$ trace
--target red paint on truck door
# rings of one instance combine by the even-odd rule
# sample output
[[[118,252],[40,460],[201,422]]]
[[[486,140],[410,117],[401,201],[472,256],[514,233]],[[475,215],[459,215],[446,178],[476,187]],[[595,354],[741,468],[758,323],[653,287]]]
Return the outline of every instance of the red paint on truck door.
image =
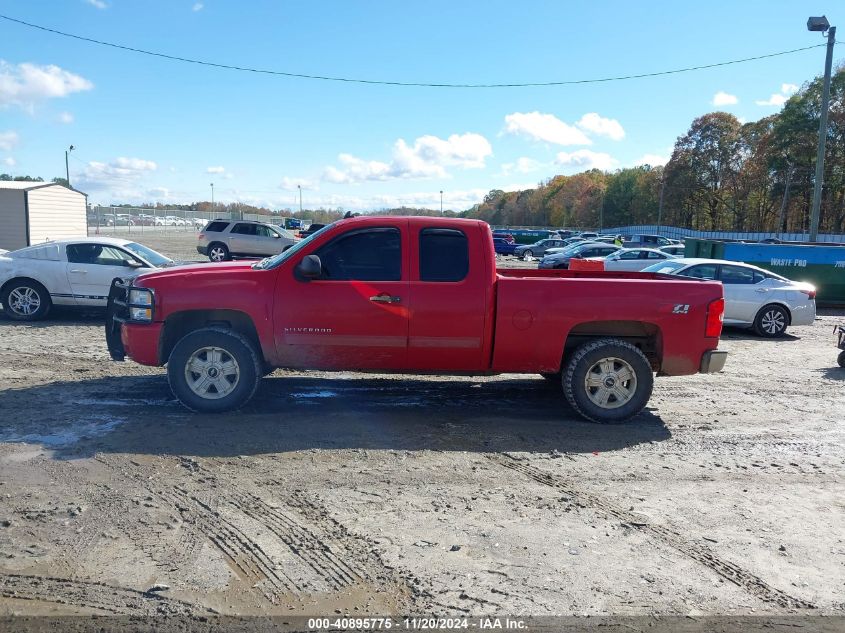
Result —
[[[481,257],[484,248],[491,249],[482,239],[480,227],[472,225],[456,228],[455,224],[432,219],[412,219],[410,225],[411,264],[408,366],[413,370],[477,371],[488,366],[485,327],[488,313],[487,306],[490,283],[487,268],[490,258]]]
[[[281,275],[291,275],[277,283],[274,307],[274,327],[281,366],[321,369],[403,369],[407,360],[408,314],[408,277],[406,220],[388,221],[382,226],[347,230],[311,250],[303,251],[296,259],[296,264],[309,254],[320,256],[323,272],[320,278],[307,281],[296,279],[293,265]]]

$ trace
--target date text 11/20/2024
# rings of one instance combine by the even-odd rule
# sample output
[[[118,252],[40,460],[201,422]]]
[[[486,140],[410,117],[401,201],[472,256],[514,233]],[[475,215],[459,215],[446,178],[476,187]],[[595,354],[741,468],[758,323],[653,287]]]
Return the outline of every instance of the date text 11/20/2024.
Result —
[[[524,620],[506,617],[484,617],[466,618],[462,617],[448,618],[426,617],[406,617],[402,618],[380,617],[365,617],[361,618],[340,617],[336,618],[312,618],[308,620],[308,628],[312,630],[390,630],[394,629],[405,630],[527,630],[527,624]]]

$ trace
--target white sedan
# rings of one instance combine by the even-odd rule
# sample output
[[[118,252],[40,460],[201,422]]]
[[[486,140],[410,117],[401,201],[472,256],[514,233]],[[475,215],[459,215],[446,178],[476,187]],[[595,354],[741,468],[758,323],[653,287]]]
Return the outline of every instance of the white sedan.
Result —
[[[776,337],[784,335],[788,326],[810,325],[814,322],[816,314],[816,288],[810,283],[793,281],[764,269],[744,263],[725,260],[690,258],[676,258],[650,266],[642,271],[709,280],[722,281],[725,301],[724,324],[741,327],[751,327],[759,336]]]
[[[101,237],[82,237],[38,244],[0,255],[0,301],[7,316],[16,320],[37,320],[45,317],[53,305],[85,307],[105,307],[111,284],[115,278],[130,277],[150,269],[172,266],[175,262],[151,249],[129,240]]]
[[[600,261],[604,261],[604,270],[609,271],[625,271],[638,272],[651,265],[670,259],[675,259],[675,257],[667,253],[660,250],[648,248],[624,248],[603,258],[599,257],[587,259]]]

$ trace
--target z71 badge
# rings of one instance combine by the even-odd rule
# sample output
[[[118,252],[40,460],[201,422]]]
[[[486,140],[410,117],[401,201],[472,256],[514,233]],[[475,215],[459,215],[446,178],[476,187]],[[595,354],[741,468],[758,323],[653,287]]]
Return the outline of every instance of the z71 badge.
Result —
[[[675,314],[688,314],[690,306],[689,304],[675,304],[672,313]]]

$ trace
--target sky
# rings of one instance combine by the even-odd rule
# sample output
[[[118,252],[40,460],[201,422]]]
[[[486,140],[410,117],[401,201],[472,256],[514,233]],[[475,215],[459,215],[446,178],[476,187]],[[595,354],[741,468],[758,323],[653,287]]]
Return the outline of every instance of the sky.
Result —
[[[210,201],[212,186],[216,202],[238,202],[280,209],[298,209],[301,186],[303,208],[329,207],[363,211],[401,206],[440,208],[459,210],[468,209],[492,189],[523,190],[558,174],[573,174],[593,167],[608,170],[667,161],[675,141],[698,115],[721,109],[749,122],[777,112],[789,95],[823,71],[825,49],[821,47],[772,58],[672,75],[577,85],[469,89],[400,86],[314,80],[209,67],[104,47],[0,20],[0,172],[51,178],[65,175],[65,151],[70,145],[70,181],[96,204]],[[711,64],[823,44],[823,36],[806,30],[807,17],[824,14],[845,33],[845,12],[841,1],[743,0],[696,2],[582,0],[428,0],[424,2],[311,0],[0,0],[1,15],[77,35],[170,55],[230,65],[301,74],[414,83],[539,83],[624,76]],[[833,63],[845,61],[845,37],[840,36]]]

